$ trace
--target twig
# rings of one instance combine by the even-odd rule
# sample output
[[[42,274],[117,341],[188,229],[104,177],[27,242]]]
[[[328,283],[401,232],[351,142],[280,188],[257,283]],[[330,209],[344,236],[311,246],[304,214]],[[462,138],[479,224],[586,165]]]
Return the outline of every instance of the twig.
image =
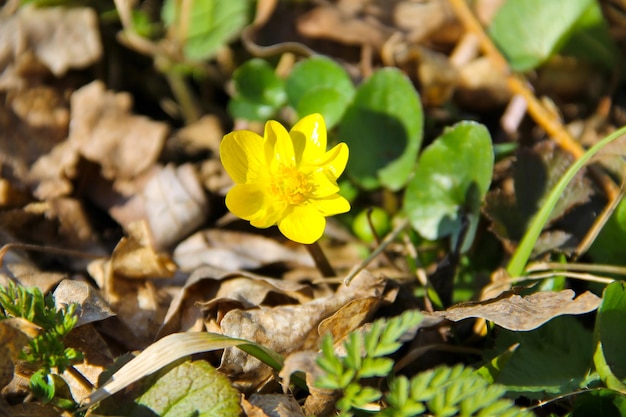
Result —
[[[478,38],[480,46],[485,54],[506,77],[507,83],[513,94],[523,97],[527,102],[529,114],[546,132],[557,144],[561,148],[573,155],[576,159],[580,158],[585,152],[584,148],[572,137],[559,120],[548,111],[537,98],[529,87],[527,82],[522,76],[512,73],[508,63],[488,36],[470,9],[466,0],[449,0],[456,15],[467,31],[471,32]],[[613,200],[618,193],[616,186],[607,175],[595,172],[596,179],[602,187],[609,200]]]

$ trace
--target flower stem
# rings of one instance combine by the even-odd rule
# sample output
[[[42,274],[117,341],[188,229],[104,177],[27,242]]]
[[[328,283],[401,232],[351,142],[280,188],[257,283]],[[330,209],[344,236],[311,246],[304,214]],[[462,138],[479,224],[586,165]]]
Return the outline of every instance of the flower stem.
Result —
[[[318,242],[315,242],[311,244],[305,244],[305,246],[312,257],[318,270],[321,272],[322,276],[327,277],[335,277],[336,273],[327,258]]]

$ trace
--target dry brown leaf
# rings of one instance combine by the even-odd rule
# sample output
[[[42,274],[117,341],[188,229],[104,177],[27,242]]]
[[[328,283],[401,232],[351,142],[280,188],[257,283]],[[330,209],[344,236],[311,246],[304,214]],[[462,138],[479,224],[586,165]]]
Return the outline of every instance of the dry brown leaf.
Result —
[[[310,302],[299,305],[286,305],[269,308],[244,310],[236,309],[227,312],[219,323],[221,333],[231,337],[240,338],[253,341],[281,354],[286,354],[299,350],[317,348],[319,337],[317,327],[321,321],[338,311],[341,307],[353,300],[361,298],[383,297],[385,288],[385,280],[375,277],[366,271],[362,271],[348,287],[342,284],[334,295],[315,299]],[[257,359],[239,350],[229,348],[224,351],[221,362],[220,369],[230,375],[232,380],[244,388],[251,388],[259,385],[271,374],[271,370]]]
[[[197,228],[205,221],[208,214],[208,203],[200,182],[192,165],[185,164],[175,168],[171,164],[159,171],[148,181],[142,193],[144,201],[146,216],[154,242],[155,247],[162,249],[174,244]]]
[[[260,409],[269,417],[305,417],[298,403],[292,395],[280,394],[252,394],[247,402],[254,407],[258,407]]]
[[[30,174],[31,182],[37,185],[35,195],[41,199],[64,195],[71,191],[71,181],[77,174],[77,163],[80,156],[100,165],[102,174],[106,178],[112,180],[128,180],[138,176],[154,164],[161,152],[168,129],[166,124],[150,120],[144,117],[131,114],[132,98],[128,93],[116,93],[106,90],[103,82],[95,81],[74,92],[71,97],[71,125],[68,139],[55,147],[50,154],[44,156],[35,163]]]
[[[0,18],[0,90],[17,88],[21,87],[23,76],[32,74],[34,68],[40,63],[56,76],[62,76],[71,68],[83,68],[98,61],[102,53],[97,15],[94,9],[78,7],[36,7],[33,3],[22,7],[12,16]]]
[[[14,375],[14,365],[17,360],[22,349],[28,342],[30,338],[38,334],[38,327],[24,319],[18,318],[11,318],[0,321],[0,390],[10,383]]]
[[[85,282],[66,279],[59,283],[54,292],[54,297],[57,308],[73,303],[78,304],[77,314],[78,318],[76,325],[78,327],[90,323],[103,320],[112,316],[115,314],[103,298],[93,286]]]
[[[272,305],[281,302],[289,303],[298,302],[303,303],[311,300],[313,295],[310,287],[302,284],[265,277],[250,273],[241,271],[234,272],[210,266],[200,267],[190,275],[185,284],[179,291],[170,305],[163,326],[159,332],[159,338],[174,332],[187,331],[192,329],[201,330],[203,326],[203,320],[206,315],[199,307],[203,302],[203,311],[214,310],[215,317],[221,318],[225,312],[235,307],[248,308],[262,305],[271,293]],[[228,300],[232,301],[229,306],[224,305]]]
[[[93,387],[98,386],[98,379],[101,375],[113,362],[113,355],[110,351],[107,343],[93,325],[88,324],[76,328],[64,339],[64,343],[67,347],[71,347],[84,354],[84,360],[77,364],[73,365],[74,370],[79,372],[81,376],[77,377],[74,372],[64,371],[63,376],[68,384],[74,399],[79,403],[81,402],[93,392]]]
[[[483,318],[509,330],[518,331],[528,331],[539,327],[553,318],[562,315],[574,315],[588,313],[598,308],[602,299],[588,291],[574,298],[575,292],[570,289],[557,292],[544,291],[534,293],[525,297],[509,292],[504,293],[497,297],[486,301],[465,303],[454,306],[444,311],[436,312],[432,314],[455,322],[468,318]]]
[[[158,253],[152,246],[150,233],[145,222],[136,222],[131,224],[126,228],[130,236],[122,238],[113,251],[110,261],[113,275],[117,277],[147,279],[145,278],[171,278],[176,270],[176,266],[165,253]]]
[[[203,265],[210,265],[227,270],[235,270],[256,269],[269,264],[284,262],[305,266],[314,266],[312,259],[302,246],[290,248],[280,244],[274,240],[257,234],[219,229],[211,229],[195,233],[176,247],[173,256],[175,261],[182,270],[193,270]]]
[[[375,312],[382,301],[380,297],[364,297],[349,302],[340,308],[336,313],[320,322],[318,329],[319,335],[331,334],[336,342],[341,340],[354,330],[360,326]]]
[[[318,388],[315,385],[315,381],[323,375],[323,372],[316,362],[319,357],[319,353],[312,351],[301,351],[288,355],[285,359],[283,367],[278,376],[282,379],[283,389],[286,392],[289,388],[291,374],[297,371],[301,371],[305,373],[306,382],[309,389],[309,393],[302,408],[306,416],[314,415],[320,417],[329,416],[334,414],[336,401],[340,393],[333,390]]]

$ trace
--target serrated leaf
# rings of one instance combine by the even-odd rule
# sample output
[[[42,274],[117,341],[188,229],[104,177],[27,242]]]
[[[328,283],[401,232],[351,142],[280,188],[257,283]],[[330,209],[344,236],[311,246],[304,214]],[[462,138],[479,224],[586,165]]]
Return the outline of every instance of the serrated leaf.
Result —
[[[214,56],[216,52],[234,38],[247,23],[250,4],[249,0],[230,0],[226,1],[214,0],[192,0],[184,2],[176,0],[165,0],[162,11],[162,19],[174,37],[180,36],[181,28],[186,28],[185,38],[177,40],[182,43],[185,57],[192,60],[202,60]],[[180,9],[184,5],[188,5],[189,9],[184,12]],[[181,20],[187,17],[186,21]]]
[[[479,220],[480,204],[491,183],[494,157],[490,134],[484,126],[473,122],[461,122],[448,129],[427,148],[423,152],[405,193],[404,200],[405,211],[414,229],[427,239],[434,240],[449,236],[457,236],[463,228],[463,217],[467,216],[473,230]]]
[[[142,395],[137,399],[137,403],[154,411],[161,417],[172,417],[193,415],[200,417],[236,416],[241,412],[239,404],[239,392],[230,383],[227,377],[219,372],[205,361],[197,361],[193,362],[185,362],[175,367],[160,378]]]
[[[340,138],[350,146],[351,156],[346,169],[349,175],[366,189],[373,189],[382,185],[392,190],[398,190],[405,185],[413,169],[422,140],[423,120],[423,113],[419,95],[407,77],[396,68],[386,68],[376,72],[359,87],[352,103],[348,108],[339,127]]]
[[[394,363],[393,360],[386,358],[377,358],[365,357],[362,361],[362,365],[360,375],[362,378],[366,378],[376,376],[381,376],[379,377],[387,376],[391,372]]]
[[[562,47],[578,21],[592,4],[594,0],[508,0],[498,11],[489,28],[489,32],[494,41],[503,52],[513,69],[519,71],[525,71],[535,68],[555,53]]]

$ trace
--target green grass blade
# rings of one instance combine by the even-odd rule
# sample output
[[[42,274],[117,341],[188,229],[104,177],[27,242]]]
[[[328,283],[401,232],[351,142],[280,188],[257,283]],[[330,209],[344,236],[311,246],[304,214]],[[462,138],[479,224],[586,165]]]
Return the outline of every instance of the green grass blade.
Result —
[[[579,159],[572,164],[552,190],[542,206],[533,218],[528,229],[511,259],[507,267],[507,271],[511,277],[520,276],[524,271],[526,265],[529,259],[533,248],[540,234],[547,222],[551,213],[559,199],[569,183],[581,168],[600,150],[605,146],[622,135],[626,134],[626,126],[607,136],[591,148]]]

